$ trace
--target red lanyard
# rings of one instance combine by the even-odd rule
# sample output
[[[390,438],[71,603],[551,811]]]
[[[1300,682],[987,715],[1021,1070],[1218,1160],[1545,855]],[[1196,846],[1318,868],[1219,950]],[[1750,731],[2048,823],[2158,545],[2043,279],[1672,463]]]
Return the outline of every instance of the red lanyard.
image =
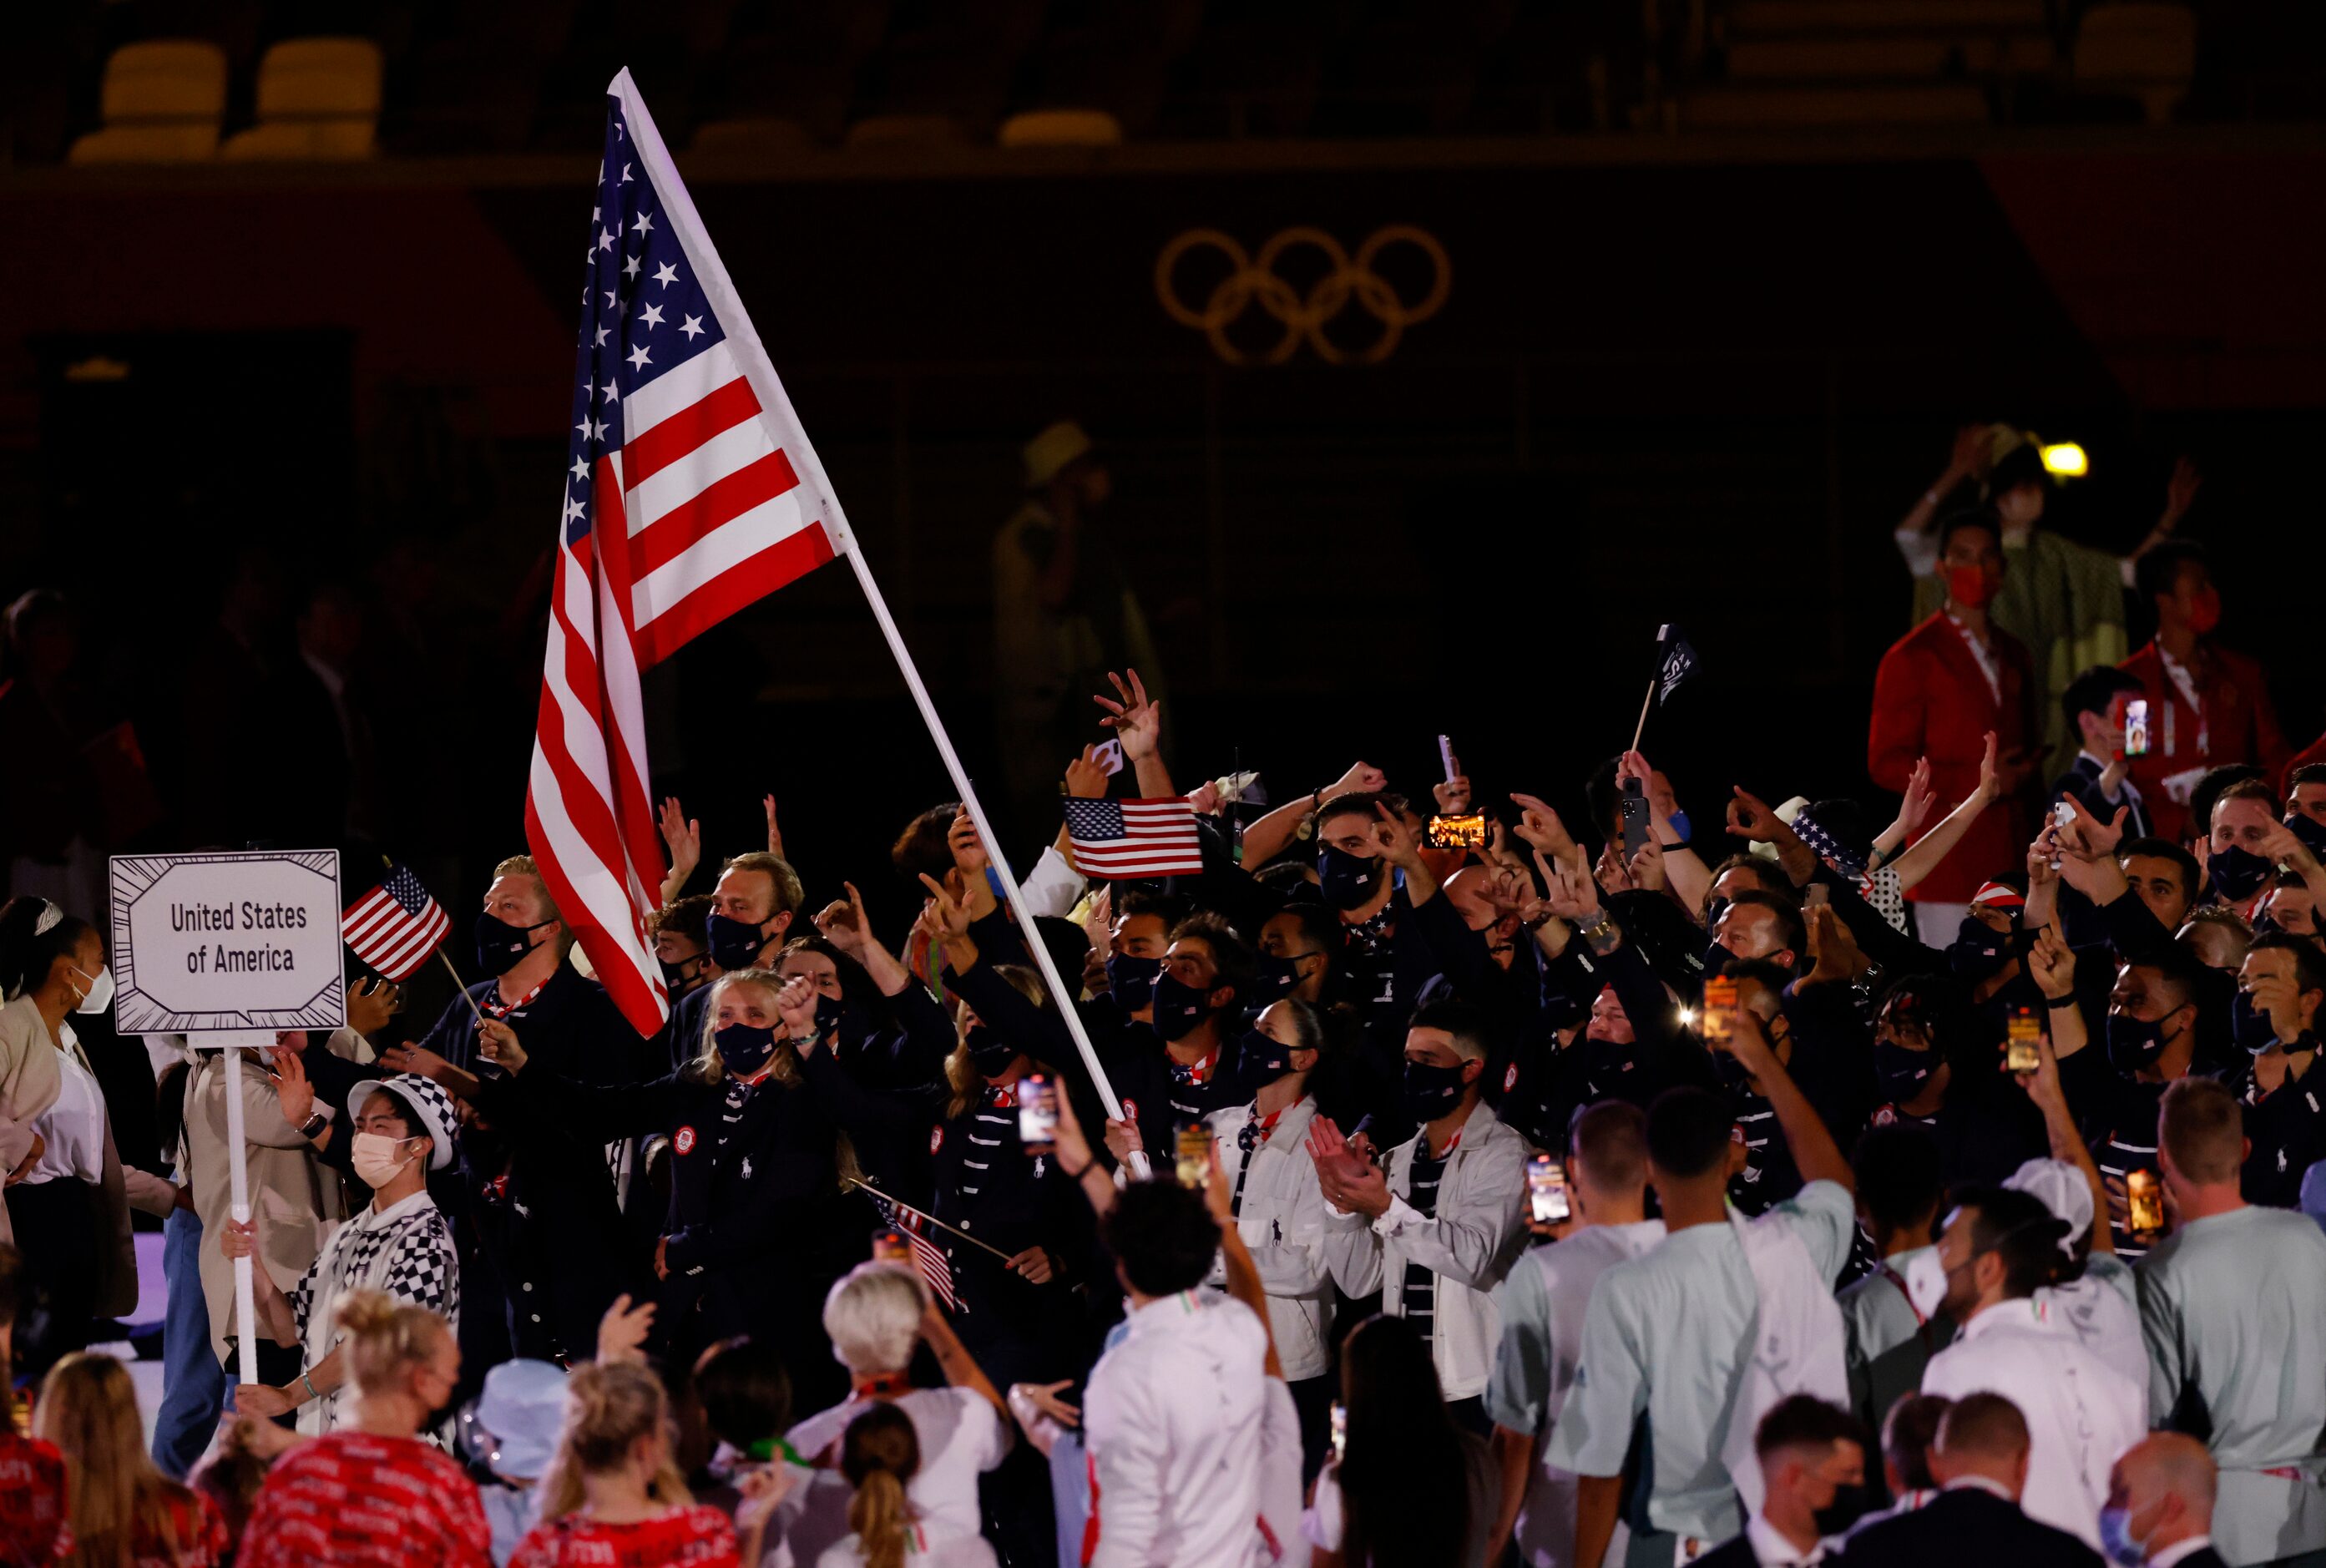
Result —
[[[904,1374],[890,1373],[860,1380],[855,1385],[852,1396],[860,1400],[893,1397],[911,1390],[912,1385]]]
[[[1915,1303],[1904,1281],[1884,1262],[1877,1265],[1878,1272],[1896,1288],[1915,1317],[1918,1329],[1927,1324],[1927,1316]]]
[[[482,1004],[482,1009],[495,1019],[503,1019],[525,1008],[538,996],[546,984],[545,980],[536,985],[524,996],[513,1002],[505,1003],[498,1000],[497,992],[488,995]]]

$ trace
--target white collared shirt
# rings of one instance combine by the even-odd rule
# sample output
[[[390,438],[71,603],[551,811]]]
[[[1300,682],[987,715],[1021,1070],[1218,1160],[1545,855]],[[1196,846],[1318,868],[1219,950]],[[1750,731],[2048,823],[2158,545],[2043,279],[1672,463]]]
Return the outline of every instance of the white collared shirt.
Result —
[[[2201,694],[2191,669],[2170,655],[2160,640],[2155,644],[2160,665],[2174,686],[2179,696],[2198,719],[2197,755],[2201,758],[2210,755],[2209,726]]]
[[[1921,1391],[1956,1399],[1975,1392],[1992,1392],[2009,1399],[2021,1410],[2030,1431],[2029,1469],[2020,1504],[2029,1517],[2067,1531],[2098,1550],[2098,1516],[2108,1495],[2110,1469],[2117,1459],[2147,1433],[2146,1392],[2086,1348],[2067,1323],[2045,1318],[2033,1300],[2018,1299],[2001,1302],[1973,1316],[1954,1343],[1931,1358]]]
[[[1246,1568],[1260,1559],[1261,1447],[1264,1413],[1266,1330],[1241,1302],[1189,1292],[1151,1302],[1130,1313],[1124,1339],[1103,1356],[1088,1378],[1084,1423],[1099,1490],[1100,1538],[1090,1568]]]
[[[2152,1554],[2147,1559],[2144,1568],[2172,1568],[2184,1559],[2212,1545],[2209,1536],[2200,1535],[2170,1545]]]
[[[57,1100],[31,1125],[45,1143],[43,1151],[24,1179],[29,1185],[70,1179],[98,1185],[103,1180],[107,1108],[100,1086],[75,1050],[58,1051],[60,1087]]]
[[[1948,620],[1973,657],[1979,667],[1996,704],[2000,707],[2003,698],[2000,662],[1991,647],[1972,634],[1961,621],[1950,610],[1946,612]]]
[[[1824,1560],[1827,1549],[1824,1541],[1816,1542],[1805,1554],[1757,1513],[1749,1517],[1744,1535],[1763,1568],[1811,1568]]]

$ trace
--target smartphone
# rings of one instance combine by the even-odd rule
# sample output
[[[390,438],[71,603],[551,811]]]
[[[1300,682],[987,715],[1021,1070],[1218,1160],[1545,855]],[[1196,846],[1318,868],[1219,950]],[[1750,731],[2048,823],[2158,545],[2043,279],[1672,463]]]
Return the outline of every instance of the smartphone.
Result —
[[[2062,833],[2075,824],[2076,813],[2073,805],[2065,798],[2054,802],[2051,816],[2052,824]],[[2061,868],[2062,855],[2055,852],[2050,862],[2051,870],[2057,871]]]
[[[1805,891],[1803,898],[1804,909],[1825,907],[1830,904],[1830,888],[1823,882],[1812,882]]]
[[[1649,809],[1641,783],[1635,779],[1626,783],[1620,797],[1620,802],[1624,850],[1626,864],[1646,845],[1650,831]]]
[[[2147,756],[2151,751],[2149,705],[2145,698],[2129,699],[2126,704],[2124,725],[2124,754],[2127,759]]]
[[[1346,1428],[1346,1408],[1340,1401],[1331,1403],[1329,1417],[1331,1454],[1335,1464],[1344,1462],[1345,1455]]]
[[[1488,842],[1487,820],[1482,813],[1456,817],[1434,815],[1429,818],[1426,843],[1432,848],[1477,849],[1485,847]]]
[[[1446,782],[1452,783],[1457,776],[1457,770],[1449,736],[1441,733],[1437,738]]]
[[[2032,1008],[2022,1006],[2014,1011],[2007,1022],[2005,1053],[2005,1070],[2015,1074],[2039,1071],[2041,1065],[2040,1045],[2042,1036],[2042,1024]]]
[[[1736,1011],[1739,1005],[1738,986],[1735,979],[1714,975],[1705,981],[1698,1025],[1699,1034],[1708,1047],[1718,1049],[1727,1044],[1733,1033]]]
[[[903,1232],[893,1228],[874,1231],[871,1246],[871,1259],[877,1263],[911,1264],[912,1259],[909,1243]]]
[[[1564,1222],[1571,1217],[1571,1205],[1561,1163],[1548,1153],[1534,1155],[1527,1168],[1531,1224],[1539,1229]]]
[[[2126,1173],[2126,1182],[2129,1210],[2129,1229],[2135,1233],[2161,1233],[2164,1227],[2164,1214],[2160,1181],[2156,1172],[2143,1169],[2135,1169]]]
[[[1212,1140],[1206,1128],[1198,1123],[1192,1123],[1178,1131],[1176,1146],[1176,1167],[1177,1179],[1182,1185],[1199,1190],[1207,1187],[1211,1172]]]
[[[1028,1154],[1048,1154],[1054,1151],[1059,1117],[1056,1083],[1048,1076],[1036,1073],[1025,1075],[1019,1081],[1017,1093],[1019,1136]]]
[[[1126,764],[1120,739],[1110,739],[1099,743],[1094,751],[1094,759],[1107,776],[1112,777],[1121,772]]]

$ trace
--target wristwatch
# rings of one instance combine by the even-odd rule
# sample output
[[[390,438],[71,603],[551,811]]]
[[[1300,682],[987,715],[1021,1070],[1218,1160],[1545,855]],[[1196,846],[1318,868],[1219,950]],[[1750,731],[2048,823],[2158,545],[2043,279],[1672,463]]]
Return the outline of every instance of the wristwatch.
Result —
[[[331,1118],[329,1109],[318,1106],[306,1120],[300,1125],[299,1131],[302,1136],[311,1140],[319,1135],[330,1124]]]

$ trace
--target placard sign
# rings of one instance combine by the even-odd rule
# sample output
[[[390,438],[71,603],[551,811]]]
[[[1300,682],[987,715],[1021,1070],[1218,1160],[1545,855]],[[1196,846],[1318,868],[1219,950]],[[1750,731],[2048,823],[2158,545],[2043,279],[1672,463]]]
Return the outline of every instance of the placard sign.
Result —
[[[116,986],[115,1025],[122,1034],[339,1028],[345,1020],[338,853],[332,850],[115,856],[110,861],[112,937],[109,955]]]

